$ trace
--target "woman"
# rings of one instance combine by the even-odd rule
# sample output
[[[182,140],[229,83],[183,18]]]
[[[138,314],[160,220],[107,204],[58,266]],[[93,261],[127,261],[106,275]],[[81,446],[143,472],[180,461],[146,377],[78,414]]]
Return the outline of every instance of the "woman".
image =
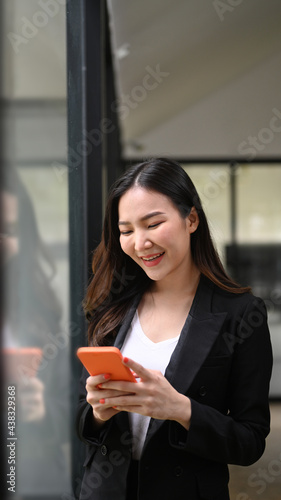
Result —
[[[96,345],[115,345],[123,352],[124,362],[138,377],[138,383],[112,381],[107,373],[92,377],[83,371],[78,417],[78,434],[88,447],[80,499],[109,500],[166,500],[229,499],[227,463],[249,465],[259,459],[263,452],[269,428],[268,390],[272,364],[272,355],[264,303],[228,277],[214,248],[205,215],[194,185],[179,164],[166,159],[154,159],[135,166],[125,173],[112,188],[107,205],[102,240],[93,257],[93,275],[85,301],[85,309],[89,324],[89,343]]]
[[[15,367],[13,361],[3,353],[5,386],[17,384],[16,402],[17,406],[16,423],[16,430],[19,436],[17,447],[17,492],[20,497],[37,498],[48,495],[58,495],[64,492],[69,482],[68,472],[64,455],[64,448],[69,438],[65,423],[68,413],[68,394],[65,377],[68,364],[68,354],[65,349],[57,349],[56,339],[60,342],[58,331],[61,332],[61,306],[52,285],[52,280],[56,273],[54,260],[40,234],[33,203],[18,171],[10,165],[3,178],[0,195],[2,221],[3,225],[0,240],[3,253],[3,269],[1,269],[5,287],[5,300],[2,345],[4,349],[17,349],[29,347],[36,347],[42,350],[42,359],[36,377],[29,378],[26,361],[22,361]]]

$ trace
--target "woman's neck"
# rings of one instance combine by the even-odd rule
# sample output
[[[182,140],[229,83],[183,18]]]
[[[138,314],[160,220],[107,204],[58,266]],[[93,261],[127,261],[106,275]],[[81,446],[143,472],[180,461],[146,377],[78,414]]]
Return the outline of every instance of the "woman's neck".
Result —
[[[201,273],[194,264],[190,269],[188,274],[179,276],[175,279],[156,281],[151,285],[150,291],[154,297],[163,300],[167,300],[172,302],[176,302],[181,299],[185,297],[192,297],[195,295],[199,282]]]

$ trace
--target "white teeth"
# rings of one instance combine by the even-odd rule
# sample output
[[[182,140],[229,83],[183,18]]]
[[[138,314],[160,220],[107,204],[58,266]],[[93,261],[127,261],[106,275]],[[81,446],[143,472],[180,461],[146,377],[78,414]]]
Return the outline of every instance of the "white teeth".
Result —
[[[142,259],[146,261],[150,261],[154,260],[160,256],[164,254],[164,252],[163,252],[161,253],[160,253],[155,256],[148,258],[146,258],[142,257]]]

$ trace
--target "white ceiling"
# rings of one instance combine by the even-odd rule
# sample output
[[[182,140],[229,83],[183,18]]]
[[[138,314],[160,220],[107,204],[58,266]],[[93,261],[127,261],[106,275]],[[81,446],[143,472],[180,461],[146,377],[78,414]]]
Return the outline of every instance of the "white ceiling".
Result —
[[[281,113],[281,0],[228,0],[222,1],[200,0],[108,0],[117,89],[119,100],[119,115],[124,157],[139,157],[162,154],[188,158],[202,158],[237,157],[246,151],[250,136],[256,136],[260,142],[255,148],[255,157],[281,157],[281,132],[263,132],[269,128],[275,109]],[[157,67],[160,72],[156,78],[152,76]],[[275,125],[281,127],[281,118]]]

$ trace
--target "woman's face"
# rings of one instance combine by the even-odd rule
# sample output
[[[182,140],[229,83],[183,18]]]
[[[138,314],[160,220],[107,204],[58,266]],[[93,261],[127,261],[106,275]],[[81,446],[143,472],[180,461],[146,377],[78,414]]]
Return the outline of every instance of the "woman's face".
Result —
[[[157,281],[165,280],[179,276],[188,275],[192,261],[190,247],[190,234],[196,230],[198,225],[198,217],[194,208],[188,217],[183,218],[168,197],[160,193],[135,186],[130,189],[119,199],[119,218],[120,242],[122,250],[138,264],[152,280]]]

